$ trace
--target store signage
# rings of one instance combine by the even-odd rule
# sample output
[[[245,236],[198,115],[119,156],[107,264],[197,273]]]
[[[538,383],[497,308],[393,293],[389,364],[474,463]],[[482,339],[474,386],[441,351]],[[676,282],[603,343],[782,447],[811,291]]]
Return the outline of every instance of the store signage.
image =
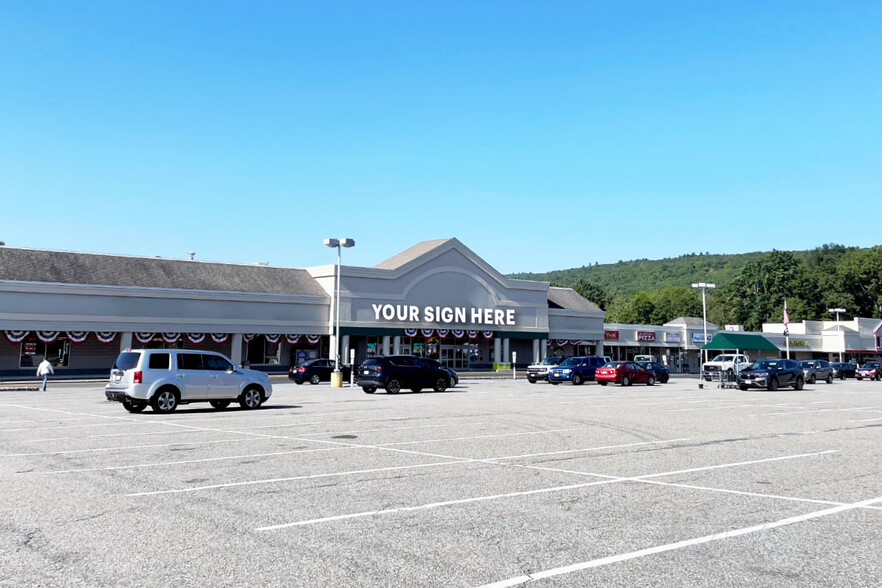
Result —
[[[713,336],[712,334],[708,334],[705,340],[703,333],[692,333],[691,339],[693,344],[699,344],[706,343],[711,341]]]
[[[464,324],[501,325],[516,326],[514,309],[505,309],[427,306],[422,308],[412,305],[372,304],[376,320],[419,322],[432,322]]]
[[[618,341],[619,339],[619,331],[615,330],[616,331],[609,331],[609,330],[604,332],[604,340],[607,341]]]
[[[656,332],[638,331],[637,334],[637,341],[646,342],[656,342]]]
[[[681,343],[681,333],[677,332],[664,332],[664,341],[670,343]]]
[[[808,341],[802,340],[790,340],[790,343],[789,341],[790,346],[799,347],[808,347],[810,346]]]

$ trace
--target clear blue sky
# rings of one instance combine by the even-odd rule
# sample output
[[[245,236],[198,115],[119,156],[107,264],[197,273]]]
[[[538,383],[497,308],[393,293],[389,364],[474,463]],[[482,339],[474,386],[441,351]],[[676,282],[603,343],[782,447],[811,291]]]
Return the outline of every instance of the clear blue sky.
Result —
[[[776,249],[808,249],[829,241],[865,247],[882,242],[882,2],[532,1],[356,2],[54,2],[30,1],[0,3],[0,240],[14,246],[184,258],[192,250],[199,259],[305,267],[333,262],[335,254],[320,243],[326,236],[353,237],[358,245],[344,254],[344,264],[373,265],[421,240],[455,236],[502,272],[540,271],[637,258],[657,258],[701,251],[728,253]]]

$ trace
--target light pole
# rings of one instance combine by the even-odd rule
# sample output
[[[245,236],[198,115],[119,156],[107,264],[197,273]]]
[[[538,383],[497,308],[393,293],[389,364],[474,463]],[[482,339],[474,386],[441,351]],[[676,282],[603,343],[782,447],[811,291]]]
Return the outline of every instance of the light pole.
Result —
[[[337,263],[335,275],[336,281],[334,304],[336,314],[334,335],[335,341],[334,349],[335,357],[335,365],[331,380],[331,387],[342,387],[342,372],[340,368],[341,361],[340,358],[340,285],[341,263],[341,247],[352,248],[355,244],[353,239],[346,238],[340,239],[332,238],[324,239],[324,244],[328,247],[337,248]]]
[[[835,308],[831,309],[827,309],[829,313],[834,313],[836,318],[837,326],[837,332],[840,333],[840,339],[841,337],[841,328],[839,316],[840,314],[845,312],[845,309],[841,308]],[[839,354],[839,360],[841,364],[843,361],[843,351],[841,348]],[[844,350],[844,339],[842,342],[842,347]]]
[[[715,284],[711,283],[691,283],[692,288],[701,288],[702,292],[703,322],[703,348],[707,343],[707,333],[706,298],[706,289],[715,289]],[[706,350],[702,349],[705,361],[706,361]],[[699,366],[699,373],[701,370],[701,366]]]

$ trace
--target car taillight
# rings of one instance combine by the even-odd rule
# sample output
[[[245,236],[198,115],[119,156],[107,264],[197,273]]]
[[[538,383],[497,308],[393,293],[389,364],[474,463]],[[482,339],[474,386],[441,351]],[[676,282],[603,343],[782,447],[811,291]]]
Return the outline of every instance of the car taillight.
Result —
[[[296,370],[301,373],[306,371],[307,370],[303,367],[300,367]]]
[[[133,383],[136,384],[141,384],[142,382],[143,375],[142,371],[138,371],[134,373],[133,378]]]

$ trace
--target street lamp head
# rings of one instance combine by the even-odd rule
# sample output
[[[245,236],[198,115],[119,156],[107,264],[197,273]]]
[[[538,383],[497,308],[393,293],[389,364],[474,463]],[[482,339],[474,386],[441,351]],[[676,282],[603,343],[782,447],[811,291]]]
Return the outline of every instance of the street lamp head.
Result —
[[[344,238],[339,240],[340,245],[346,248],[350,248],[354,246],[356,242],[352,239],[348,238]]]
[[[697,288],[713,289],[715,288],[715,284],[711,283],[693,283],[690,287]]]
[[[334,247],[338,247],[340,244],[339,239],[329,238],[324,240],[324,244],[325,246],[333,248]]]
[[[833,313],[844,313],[845,311],[845,309],[841,308],[831,308],[833,309],[828,309],[828,312]]]

